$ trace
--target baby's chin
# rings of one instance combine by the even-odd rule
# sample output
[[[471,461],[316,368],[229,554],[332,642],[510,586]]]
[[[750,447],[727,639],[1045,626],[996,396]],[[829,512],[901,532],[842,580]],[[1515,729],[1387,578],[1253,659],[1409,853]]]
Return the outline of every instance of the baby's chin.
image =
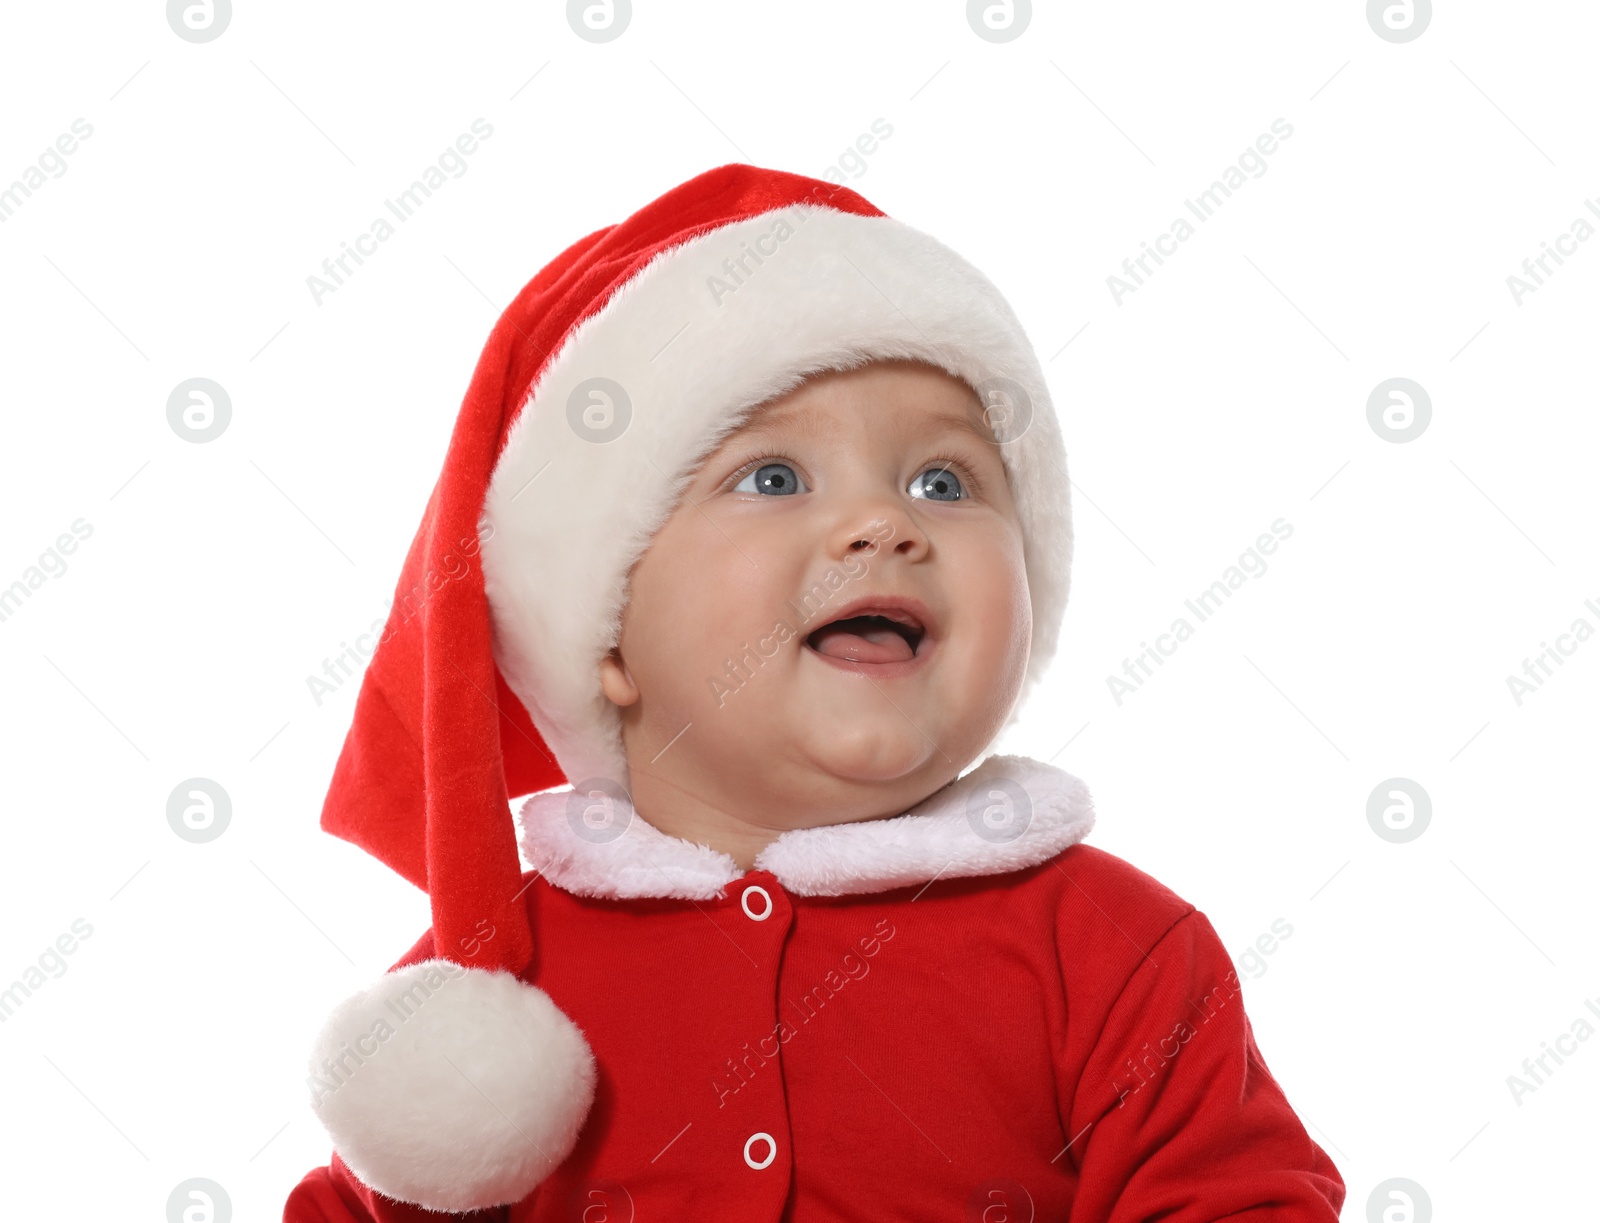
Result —
[[[864,787],[913,791],[921,782],[930,794],[962,768],[957,751],[940,749],[938,727],[919,730],[893,709],[887,717],[848,723],[836,720],[829,726],[814,725],[798,730],[790,740],[792,757],[798,767],[814,772],[819,789],[856,790]]]

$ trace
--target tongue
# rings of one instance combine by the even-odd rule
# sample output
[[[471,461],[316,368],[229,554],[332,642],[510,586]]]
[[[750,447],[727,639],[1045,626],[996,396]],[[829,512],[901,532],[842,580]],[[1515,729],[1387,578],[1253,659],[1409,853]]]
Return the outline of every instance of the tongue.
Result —
[[[859,618],[837,621],[817,631],[810,640],[815,651],[830,657],[870,664],[898,662],[914,657],[911,646],[898,632]]]

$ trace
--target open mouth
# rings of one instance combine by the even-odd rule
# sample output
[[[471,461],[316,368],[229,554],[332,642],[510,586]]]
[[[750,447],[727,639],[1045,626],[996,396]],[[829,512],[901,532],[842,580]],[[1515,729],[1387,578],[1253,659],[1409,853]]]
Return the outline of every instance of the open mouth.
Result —
[[[824,657],[869,666],[905,662],[915,658],[927,634],[922,619],[912,612],[901,608],[868,608],[850,608],[852,614],[835,620],[814,631],[806,639],[806,646]]]

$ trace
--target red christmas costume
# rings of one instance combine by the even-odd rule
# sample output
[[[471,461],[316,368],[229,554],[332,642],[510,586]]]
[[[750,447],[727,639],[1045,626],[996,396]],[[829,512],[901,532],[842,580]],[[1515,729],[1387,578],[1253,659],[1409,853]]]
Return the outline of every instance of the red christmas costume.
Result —
[[[1071,538],[1060,432],[1036,357],[1004,299],[969,263],[843,187],[737,164],[708,172],[562,252],[505,309],[478,362],[328,793],[322,827],[364,847],[429,893],[433,926],[392,971],[336,1009],[312,1054],[311,1095],[337,1152],[290,1194],[285,1223],[418,1220],[469,1209],[488,1220],[973,1218],[1214,1219],[1256,1208],[1277,1219],[1334,1219],[1344,1194],[1336,1169],[1301,1127],[1257,1052],[1227,955],[1204,916],[1122,861],[1078,843],[1094,820],[1081,782],[1023,757],[993,757],[898,818],[795,830],[771,843],[747,873],[724,854],[656,831],[621,798],[627,777],[615,713],[598,689],[597,660],[615,641],[628,572],[697,463],[749,410],[817,372],[890,356],[928,361],[972,385],[988,408],[1016,496],[1034,613],[1028,685],[1050,662],[1066,597]],[[571,782],[575,792],[535,793],[521,811],[522,872],[507,799]]]

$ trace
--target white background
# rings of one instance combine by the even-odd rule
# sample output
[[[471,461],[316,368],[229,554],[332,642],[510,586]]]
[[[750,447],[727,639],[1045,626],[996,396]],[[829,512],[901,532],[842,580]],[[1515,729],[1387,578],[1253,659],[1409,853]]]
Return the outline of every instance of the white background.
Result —
[[[559,250],[706,168],[736,160],[820,176],[880,117],[894,128],[848,185],[976,262],[1013,301],[1043,360],[1068,440],[1078,537],[1073,593],[1057,665],[1006,748],[1053,760],[1088,781],[1101,814],[1091,842],[1127,858],[1203,909],[1238,955],[1281,917],[1294,929],[1243,988],[1265,1059],[1350,1186],[1345,1219],[1365,1219],[1374,1187],[1399,1176],[1423,1186],[1438,1219],[1570,1218],[1591,1205],[1599,1038],[1516,1102],[1506,1080],[1599,1000],[1593,774],[1600,636],[1518,705],[1505,680],[1580,617],[1599,629],[1594,348],[1600,241],[1588,241],[1518,304],[1506,280],[1600,198],[1594,5],[1449,3],[1414,42],[1381,40],[1358,2],[1046,6],[1011,43],[979,39],[959,3],[639,4],[621,38],[599,46],[576,37],[559,4],[304,4],[240,4],[221,38],[193,45],[174,34],[159,3],[8,6],[0,49],[0,184],[12,181],[80,117],[94,132],[0,227],[0,327],[6,427],[0,457],[0,586],[16,581],[80,517],[94,533],[0,628],[0,733],[8,781],[0,985],[18,977],[79,917],[94,933],[0,1028],[6,1217],[163,1220],[172,1186],[200,1175],[224,1185],[239,1220],[278,1219],[287,1190],[330,1149],[305,1100],[303,1053],[330,1006],[389,966],[429,924],[424,896],[316,822],[358,685],[315,703],[306,680],[385,610],[481,345],[502,306]],[[494,135],[345,285],[316,305],[305,281],[480,116]],[[1255,577],[1119,706],[1106,682],[1279,517],[1294,531]],[[1281,117],[1294,134],[1143,286],[1116,303],[1106,281]],[[196,775],[218,780],[234,803],[224,836],[191,845],[167,826],[167,794]],[[168,392],[193,376],[225,386],[234,415],[215,442],[183,441],[165,418]],[[1395,444],[1368,425],[1367,395],[1391,376],[1426,387],[1433,418],[1417,440]],[[1422,837],[1391,844],[1367,823],[1368,794],[1395,776],[1423,786],[1434,811]]]

